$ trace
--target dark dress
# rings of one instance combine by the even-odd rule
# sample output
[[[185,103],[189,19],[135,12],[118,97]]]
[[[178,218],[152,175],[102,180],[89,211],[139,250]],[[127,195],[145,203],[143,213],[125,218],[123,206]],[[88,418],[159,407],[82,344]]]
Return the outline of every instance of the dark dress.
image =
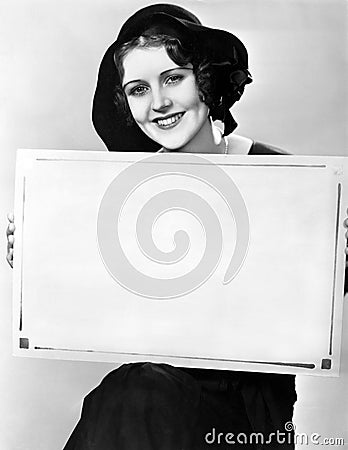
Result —
[[[294,449],[293,434],[291,424],[296,396],[294,375],[260,373],[183,368],[177,368],[164,364],[156,364],[145,362],[124,365],[108,374],[102,381],[100,385],[87,395],[84,401],[80,420],[63,450],[167,450],[236,449]],[[284,152],[274,147],[254,142],[249,152],[250,155],[265,154],[284,154]]]

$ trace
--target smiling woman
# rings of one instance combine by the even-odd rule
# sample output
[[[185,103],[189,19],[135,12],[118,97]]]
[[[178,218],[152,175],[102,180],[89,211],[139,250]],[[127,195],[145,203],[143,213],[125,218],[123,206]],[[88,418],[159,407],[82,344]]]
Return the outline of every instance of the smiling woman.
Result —
[[[121,29],[117,39],[108,49],[101,63],[93,107],[93,122],[98,133],[111,151],[155,150],[163,152],[273,154],[282,152],[232,133],[237,125],[230,112],[230,107],[242,96],[245,85],[252,81],[248,68],[248,54],[242,42],[231,33],[206,27],[191,13],[180,7],[168,4],[158,4],[141,9],[128,19]],[[216,447],[211,440],[212,432],[230,436],[242,433],[245,437],[243,442],[235,443],[235,448],[251,449],[259,447],[246,437],[256,432],[263,433],[264,440],[278,431],[284,434],[286,423],[292,420],[293,408],[296,397],[294,376],[181,368],[175,368],[165,364],[138,363],[125,365],[112,372],[85,399],[81,418],[64,450],[110,449],[155,450],[189,450]],[[293,448],[293,432],[290,428],[283,442],[270,441],[268,448]],[[230,442],[218,441],[218,448],[230,448]],[[223,130],[214,125],[214,120],[222,121]]]
[[[242,96],[245,86],[252,81],[248,68],[248,54],[242,42],[232,33],[203,26],[197,17],[182,8],[172,5],[153,5],[139,11],[127,20],[121,29],[117,40],[109,47],[101,63],[93,107],[93,124],[109,150],[150,151],[154,150],[211,153],[248,153],[252,148],[253,141],[231,133],[237,126],[230,112],[230,108]],[[220,120],[224,127],[223,134],[211,124],[216,120]]]

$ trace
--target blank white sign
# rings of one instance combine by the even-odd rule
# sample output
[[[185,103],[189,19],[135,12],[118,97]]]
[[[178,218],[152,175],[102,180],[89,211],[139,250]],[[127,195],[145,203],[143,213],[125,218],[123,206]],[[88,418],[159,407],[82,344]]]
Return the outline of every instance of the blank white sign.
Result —
[[[339,371],[345,256],[344,217],[348,205],[347,186],[348,161],[341,157],[198,155],[178,154],[112,153],[84,151],[20,150],[17,157],[15,216],[14,312],[13,316],[14,354],[22,356],[117,362],[144,361],[163,362],[179,366],[266,372],[337,375]]]

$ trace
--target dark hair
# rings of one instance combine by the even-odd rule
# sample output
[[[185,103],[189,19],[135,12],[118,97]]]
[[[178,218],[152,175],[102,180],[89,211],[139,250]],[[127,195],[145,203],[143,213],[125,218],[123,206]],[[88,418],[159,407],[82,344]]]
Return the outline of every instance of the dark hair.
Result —
[[[134,48],[141,48],[164,47],[168,55],[173,62],[179,66],[184,66],[191,62],[199,93],[200,100],[204,102],[208,107],[211,115],[214,116],[213,111],[219,106],[220,98],[216,89],[216,78],[213,67],[205,58],[192,48],[189,44],[185,46],[178,38],[164,34],[152,34],[151,29],[142,35],[135,38],[119,47],[114,54],[114,59],[121,81],[124,75],[123,62],[124,57]],[[124,114],[128,125],[133,124],[133,119],[129,108],[127,99],[123,90],[121,84],[116,84],[114,91],[114,102],[119,112]]]

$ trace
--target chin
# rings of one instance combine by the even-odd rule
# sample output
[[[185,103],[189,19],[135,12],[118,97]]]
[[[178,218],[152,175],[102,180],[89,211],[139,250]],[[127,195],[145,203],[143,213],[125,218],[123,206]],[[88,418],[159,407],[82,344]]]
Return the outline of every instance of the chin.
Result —
[[[155,139],[161,146],[169,150],[176,151],[178,151],[184,147],[190,142],[192,138],[191,136],[183,135],[183,133],[177,132],[172,136],[155,136],[159,139]]]
[[[187,143],[186,141],[179,141],[181,142],[175,141],[176,142],[170,141],[161,141],[163,142],[159,144],[163,147],[169,150],[176,151],[177,151],[184,147]]]
[[[172,143],[174,144],[168,143],[163,143],[162,147],[168,150],[173,151],[179,151],[183,149],[186,145],[188,143],[184,142],[186,143]]]
[[[158,143],[162,147],[172,151],[177,151],[187,145],[190,140],[191,139],[183,139],[181,135],[179,139],[177,138],[163,138],[163,136],[162,136],[147,134],[151,139]]]

